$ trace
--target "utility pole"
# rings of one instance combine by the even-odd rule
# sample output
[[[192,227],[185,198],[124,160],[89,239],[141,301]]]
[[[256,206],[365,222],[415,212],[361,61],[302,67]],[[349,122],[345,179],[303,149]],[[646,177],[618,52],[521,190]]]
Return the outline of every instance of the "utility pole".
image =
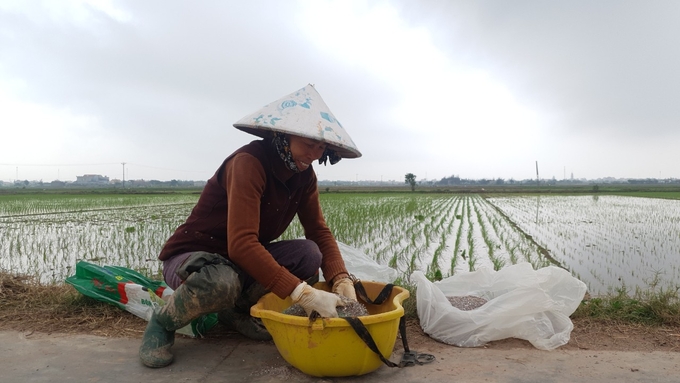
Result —
[[[122,186],[124,190],[125,187],[125,168],[126,162],[123,162],[121,163],[123,167],[123,171]]]
[[[538,166],[538,161],[536,161],[536,166],[537,182],[537,186],[540,186],[540,182]]]

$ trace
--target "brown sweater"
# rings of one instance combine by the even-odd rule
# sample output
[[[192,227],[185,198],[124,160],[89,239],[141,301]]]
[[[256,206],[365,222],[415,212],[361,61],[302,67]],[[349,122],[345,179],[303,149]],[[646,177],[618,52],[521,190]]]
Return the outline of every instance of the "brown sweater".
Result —
[[[261,140],[252,142],[236,151],[224,161],[213,177],[209,179],[196,205],[185,223],[178,227],[166,243],[159,256],[162,261],[182,253],[197,251],[216,253],[226,257],[261,284],[281,298],[287,297],[300,282],[298,278],[277,263],[263,245],[276,239],[286,230],[296,213],[304,229],[306,238],[315,242],[319,247],[323,256],[321,267],[325,279],[330,280],[347,271],[335,239],[326,224],[320,208],[316,176],[311,166],[303,172],[295,173],[287,169],[276,150],[268,141]]]

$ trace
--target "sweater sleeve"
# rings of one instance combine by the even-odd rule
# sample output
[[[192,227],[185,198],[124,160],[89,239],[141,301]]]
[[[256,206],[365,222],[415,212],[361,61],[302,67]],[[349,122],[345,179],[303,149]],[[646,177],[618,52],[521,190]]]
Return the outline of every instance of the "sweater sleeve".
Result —
[[[264,193],[266,185],[266,175],[263,167],[259,160],[250,154],[240,153],[225,164],[225,188],[227,192],[228,205],[227,214],[227,247],[230,260],[267,289],[273,292],[282,299],[288,296],[301,281],[284,267],[278,264],[271,254],[266,250],[259,240],[260,214],[261,199]]]
[[[322,256],[321,270],[326,281],[331,281],[341,274],[348,274],[346,267],[335,238],[328,227],[323,216],[320,204],[316,176],[314,176],[306,190],[304,195],[300,203],[300,207],[298,211],[298,216],[304,229],[306,238],[313,241],[319,246]]]

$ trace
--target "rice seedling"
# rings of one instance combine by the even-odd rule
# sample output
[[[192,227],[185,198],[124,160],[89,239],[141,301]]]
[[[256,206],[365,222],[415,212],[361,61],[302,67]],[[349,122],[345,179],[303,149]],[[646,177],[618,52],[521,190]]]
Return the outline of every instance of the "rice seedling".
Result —
[[[26,207],[13,202],[8,209],[3,202],[0,219],[0,268],[15,273],[37,275],[44,282],[60,282],[68,276],[78,260],[84,260],[100,264],[113,264],[138,269],[148,269],[150,274],[158,274],[160,267],[157,255],[170,234],[187,216],[197,199],[196,195],[113,196],[97,195],[97,198],[66,195],[32,195],[32,200],[23,196],[18,200],[24,202]]]
[[[501,210],[519,227],[550,252],[550,256],[585,282],[593,293],[608,293],[624,282],[628,286],[645,288],[645,281],[658,270],[663,270],[661,276],[662,282],[670,286],[677,278],[680,265],[680,228],[677,224],[680,217],[680,201],[602,195],[597,199],[587,196],[543,196],[540,201],[532,197],[505,197],[489,198],[490,202]]]
[[[680,201],[651,200],[627,197],[600,196],[597,201],[587,197],[529,197],[523,196],[482,198],[478,195],[323,193],[321,197],[322,208],[329,227],[338,240],[362,251],[378,263],[397,269],[400,279],[407,281],[412,271],[423,270],[429,278],[436,279],[485,267],[497,270],[519,262],[530,262],[536,269],[552,264],[551,258],[588,284],[594,293],[618,286],[622,281],[633,287],[642,285],[654,270],[662,270],[661,281],[671,281],[680,277]],[[13,272],[39,274],[42,281],[61,281],[69,274],[77,261],[82,259],[101,264],[114,264],[141,270],[150,275],[158,275],[160,268],[157,255],[169,235],[186,219],[199,195],[168,195],[14,196],[0,196],[0,268]],[[280,239],[302,238],[305,233],[297,220]]]

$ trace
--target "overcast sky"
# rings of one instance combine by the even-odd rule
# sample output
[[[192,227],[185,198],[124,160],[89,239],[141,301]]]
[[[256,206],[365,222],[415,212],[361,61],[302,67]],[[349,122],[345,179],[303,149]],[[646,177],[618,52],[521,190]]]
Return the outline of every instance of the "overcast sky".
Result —
[[[0,1],[0,180],[75,180],[77,175],[98,174],[125,179],[202,180],[209,178],[228,154],[256,138],[232,127],[234,122],[268,103],[312,83],[363,154],[360,159],[346,159],[333,166],[314,166],[321,180],[404,180],[405,173],[414,173],[419,180],[445,177],[522,179],[535,178],[535,161],[543,178],[654,178],[680,177],[680,1],[448,1],[324,1],[189,1],[89,0],[57,1]]]

